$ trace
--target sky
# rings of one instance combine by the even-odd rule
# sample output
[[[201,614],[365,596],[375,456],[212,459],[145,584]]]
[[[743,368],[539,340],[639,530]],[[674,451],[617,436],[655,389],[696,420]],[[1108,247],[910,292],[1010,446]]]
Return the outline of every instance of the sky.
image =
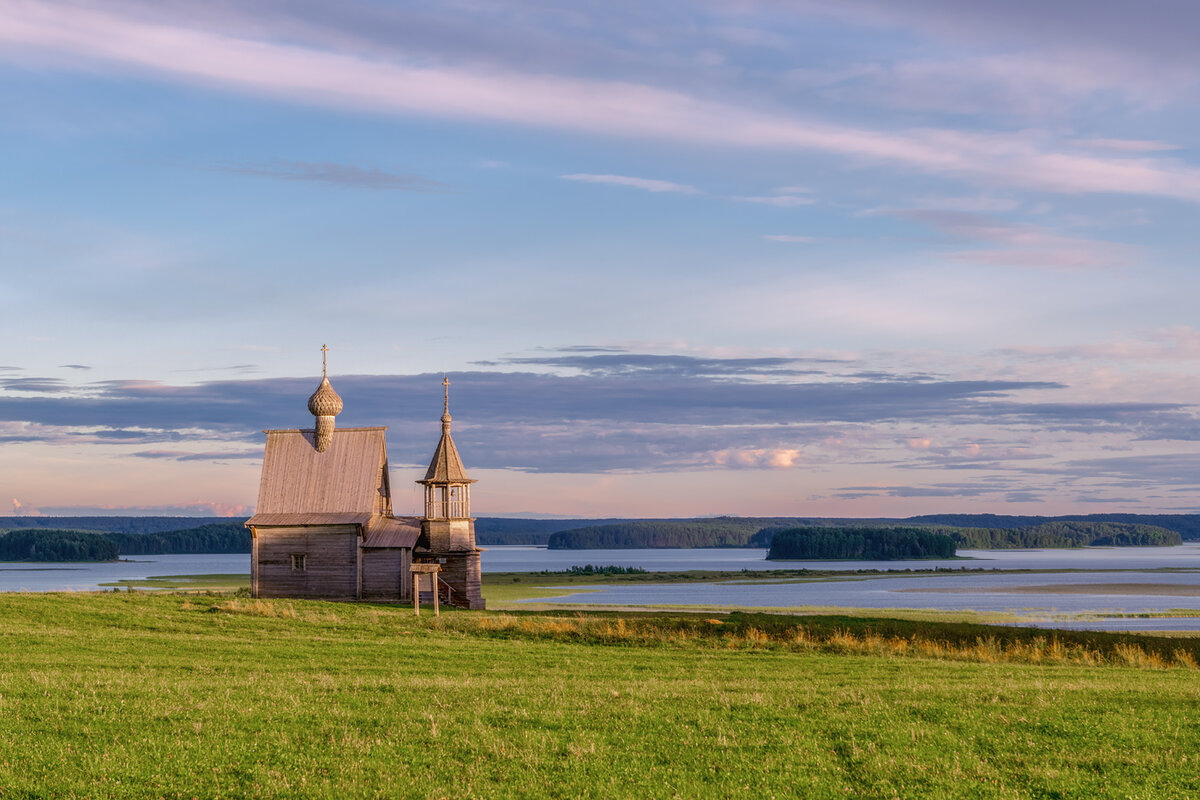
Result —
[[[548,3],[537,0],[402,2],[284,0],[0,2],[0,500],[16,514],[247,514],[254,510],[265,428],[312,426],[305,402],[321,378],[321,344],[329,344],[329,378],[346,403],[338,426],[387,425],[396,514],[420,513],[416,484],[438,440],[443,375],[449,375],[456,442],[473,477],[476,514],[651,517],[717,515],[903,516],[939,512],[1041,514],[1200,511],[1200,124],[1200,6],[1190,2],[886,0]]]

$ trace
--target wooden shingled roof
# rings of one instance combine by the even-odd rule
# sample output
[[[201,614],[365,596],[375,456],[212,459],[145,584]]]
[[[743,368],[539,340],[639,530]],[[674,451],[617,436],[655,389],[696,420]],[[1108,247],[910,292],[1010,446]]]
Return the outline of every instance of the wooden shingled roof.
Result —
[[[450,434],[448,424],[443,424],[443,433],[425,476],[419,483],[475,483],[473,479],[468,478],[461,458]]]
[[[337,429],[327,450],[321,453],[316,450],[313,430],[266,430],[267,435],[256,514],[247,523],[251,525],[363,523],[390,507],[386,463],[385,427]]]
[[[396,518],[392,517],[376,517],[368,525],[364,536],[363,547],[368,548],[393,548],[398,547],[413,548],[420,535],[421,518],[411,517]]]

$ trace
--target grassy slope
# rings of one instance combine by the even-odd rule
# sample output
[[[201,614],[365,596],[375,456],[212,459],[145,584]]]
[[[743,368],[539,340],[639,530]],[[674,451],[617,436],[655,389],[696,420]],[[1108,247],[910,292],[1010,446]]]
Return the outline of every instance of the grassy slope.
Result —
[[[520,619],[489,635],[476,623],[499,618],[463,613],[416,620],[408,610],[358,605],[113,594],[0,595],[0,797],[292,796],[531,797],[1001,797],[1191,797],[1199,793],[1200,726],[1193,724],[1200,688],[1194,670],[972,663],[778,650],[747,645],[725,650],[697,640],[634,646],[523,635]]]

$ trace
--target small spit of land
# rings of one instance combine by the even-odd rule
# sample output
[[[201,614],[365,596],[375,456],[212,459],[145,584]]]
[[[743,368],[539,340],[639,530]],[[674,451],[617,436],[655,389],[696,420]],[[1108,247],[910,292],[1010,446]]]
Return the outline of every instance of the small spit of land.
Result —
[[[1200,794],[1198,639],[1027,630],[888,618],[736,614],[447,612],[437,619],[393,606],[125,592],[0,596],[0,797],[669,797],[1194,797]]]

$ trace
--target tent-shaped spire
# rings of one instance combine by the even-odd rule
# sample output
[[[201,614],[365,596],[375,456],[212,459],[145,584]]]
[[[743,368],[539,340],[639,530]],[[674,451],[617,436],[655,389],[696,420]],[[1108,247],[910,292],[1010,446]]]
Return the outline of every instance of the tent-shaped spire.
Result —
[[[449,381],[447,376],[443,382],[445,397],[444,413],[441,418],[442,426],[442,434],[424,479],[418,482],[426,485],[437,484],[465,484],[477,482],[467,476],[463,463],[451,436],[451,418],[448,408],[448,391]]]

